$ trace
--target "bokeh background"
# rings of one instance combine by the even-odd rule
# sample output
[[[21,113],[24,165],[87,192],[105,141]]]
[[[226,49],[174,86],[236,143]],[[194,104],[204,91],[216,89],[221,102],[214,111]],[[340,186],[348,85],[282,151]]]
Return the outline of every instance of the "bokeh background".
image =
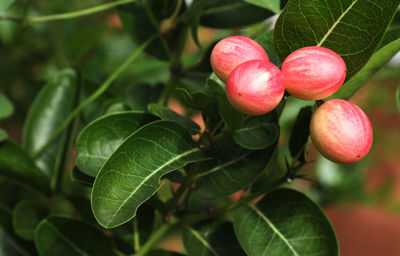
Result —
[[[400,82],[400,57],[399,54],[350,99],[362,108],[370,118],[374,132],[374,143],[369,155],[359,163],[345,166],[337,165],[319,156],[310,143],[308,153],[309,164],[304,167],[301,173],[307,175],[308,180],[297,180],[289,185],[303,191],[321,204],[337,232],[342,256],[374,256],[378,255],[393,256],[400,255],[400,113],[396,103],[396,95]],[[14,22],[0,19],[0,92],[5,94],[14,105],[14,115],[0,123],[13,140],[20,142],[23,123],[30,106],[38,92],[55,71],[68,67],[77,68],[87,82],[89,90],[94,89],[131,53],[135,50],[136,46],[122,28],[118,17],[112,10],[76,19],[39,24],[26,28],[22,28]],[[157,100],[159,89],[168,79],[168,63],[143,55],[113,85],[97,106],[106,109],[116,104],[125,104],[134,109],[145,109],[146,103]],[[273,26],[273,18],[245,29],[227,30],[216,30],[203,27],[199,29],[199,39],[202,49],[197,46],[189,36],[184,52],[186,66],[200,60],[214,42],[228,35],[239,34],[253,37]],[[33,16],[71,11],[91,7],[103,2],[99,0],[67,1],[41,0],[34,3],[29,15]],[[282,133],[280,140],[281,147],[287,151],[286,147],[292,126],[300,107],[311,103],[290,98],[281,119]],[[179,251],[181,245],[178,238],[162,245]],[[20,15],[21,9],[18,2],[3,15]],[[170,107],[185,114],[185,108],[176,100],[170,102]],[[199,80],[207,78],[207,72],[199,72],[195,75]],[[200,123],[199,116],[193,116]]]

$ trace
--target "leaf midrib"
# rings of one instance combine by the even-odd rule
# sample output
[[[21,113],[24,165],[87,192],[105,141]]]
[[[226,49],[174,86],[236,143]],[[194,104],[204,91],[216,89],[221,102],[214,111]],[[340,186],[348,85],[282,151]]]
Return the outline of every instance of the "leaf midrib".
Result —
[[[166,162],[155,170],[149,175],[141,182],[139,184],[124,201],[123,201],[107,223],[107,226],[110,226],[110,223],[112,223],[114,219],[122,208],[133,195],[152,177],[157,174],[158,174],[159,171],[173,162],[178,160],[183,157],[200,150],[198,148],[194,148],[179,155],[178,155]]]
[[[187,227],[190,232],[207,248],[214,256],[219,256],[218,254],[206,240],[195,230],[189,227]]]
[[[287,246],[293,254],[295,256],[299,256],[299,255],[292,246],[289,242],[284,236],[269,219],[254,205],[249,205],[249,207],[253,210],[266,222],[268,226],[270,226],[272,230],[276,233]]]

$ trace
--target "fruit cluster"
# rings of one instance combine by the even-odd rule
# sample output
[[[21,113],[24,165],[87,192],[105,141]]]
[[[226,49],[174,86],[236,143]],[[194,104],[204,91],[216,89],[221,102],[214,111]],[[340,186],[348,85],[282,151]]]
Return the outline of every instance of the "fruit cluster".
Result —
[[[299,49],[290,54],[283,62],[281,70],[269,61],[268,56],[263,47],[253,40],[242,36],[232,36],[219,41],[215,46],[211,54],[211,65],[215,73],[226,85],[227,98],[235,108],[244,113],[251,115],[258,115],[265,114],[273,110],[280,102],[284,96],[285,90],[291,95],[304,100],[321,100],[330,96],[338,90],[345,80],[346,74],[346,64],[338,54],[331,50],[323,47],[311,46]],[[353,163],[362,159],[368,152],[372,144],[372,128],[369,120],[365,113],[356,105],[348,101],[337,99],[332,99],[322,104],[313,114],[310,125],[310,133],[312,141],[321,154],[332,161],[339,163]]]

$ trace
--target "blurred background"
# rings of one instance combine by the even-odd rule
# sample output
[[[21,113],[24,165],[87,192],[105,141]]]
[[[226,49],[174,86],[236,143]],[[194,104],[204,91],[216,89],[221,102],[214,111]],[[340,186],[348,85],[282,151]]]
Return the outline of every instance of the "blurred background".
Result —
[[[343,256],[400,255],[400,113],[396,103],[396,95],[400,82],[400,54],[375,75],[351,100],[363,109],[370,118],[374,132],[374,141],[371,151],[365,159],[354,165],[337,165],[319,156],[311,144],[309,145],[308,156],[309,163],[301,171],[310,180],[295,180],[290,186],[303,191],[321,204],[336,230]],[[123,31],[120,20],[112,10],[76,19],[37,24],[31,27],[23,28],[13,21],[0,19],[0,92],[6,95],[14,107],[13,116],[1,121],[1,126],[13,140],[20,142],[23,123],[30,106],[38,92],[55,71],[71,66],[79,71],[84,79],[87,92],[92,91],[135,50],[136,46],[127,33]],[[147,103],[156,101],[160,90],[169,77],[169,64],[143,54],[112,86],[90,111],[95,112],[105,111],[111,107],[120,104],[136,110],[145,110]],[[200,61],[208,56],[210,47],[218,40],[229,35],[238,34],[254,37],[272,27],[273,18],[245,29],[221,30],[200,27],[198,34],[201,50],[189,35],[184,50],[184,65],[188,66]],[[41,0],[34,2],[29,15],[34,16],[65,12],[87,8],[100,4],[100,0],[68,1]],[[283,150],[288,152],[287,145],[290,133],[300,107],[314,104],[290,98],[286,106],[281,120],[282,132],[280,143]],[[186,83],[203,83],[211,71],[209,65],[205,65],[203,72],[193,73]],[[17,2],[0,15],[21,15],[21,3]],[[185,112],[184,107],[176,100],[171,102],[170,106],[179,112]],[[168,247],[180,246],[171,241]]]

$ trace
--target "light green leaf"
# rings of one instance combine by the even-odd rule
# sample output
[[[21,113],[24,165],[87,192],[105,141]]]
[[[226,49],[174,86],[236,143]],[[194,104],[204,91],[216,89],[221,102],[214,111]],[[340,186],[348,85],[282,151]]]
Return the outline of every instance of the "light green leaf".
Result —
[[[387,44],[380,49],[375,53],[372,56],[364,67],[354,76],[343,85],[341,87],[338,91],[329,98],[333,98],[348,99],[352,96],[363,86],[369,81],[374,74],[388,62],[389,62],[392,57],[400,51],[400,38]]]
[[[63,217],[51,216],[40,222],[35,231],[35,245],[40,256],[69,255],[115,255],[112,249],[113,247],[108,237],[95,228],[83,222]]]
[[[49,192],[49,187],[48,180],[37,167],[33,160],[28,156],[26,152],[22,149],[15,143],[11,141],[7,140],[0,144],[0,175],[17,182],[22,185],[30,187],[38,191],[48,194]]]
[[[292,52],[300,48],[307,46],[322,46],[331,49],[340,55],[346,63],[347,67],[347,80],[357,73],[366,63],[380,43],[399,5],[400,0],[290,0],[279,17],[275,26],[274,35],[274,42],[282,59],[284,59]]]
[[[33,103],[29,112],[23,128],[23,132],[22,145],[30,155],[34,155],[48,140],[72,111],[76,103],[78,95],[78,90],[77,75],[74,70],[66,69],[59,72],[43,87]],[[62,136],[51,144],[35,161],[38,166],[47,177],[51,177],[52,173],[58,168],[59,159],[64,149],[65,139]]]
[[[188,163],[202,160],[205,158],[192,140],[190,136],[182,126],[174,122],[162,120],[153,122],[141,128],[127,138],[109,158],[104,164],[97,176],[93,186],[91,199],[93,212],[96,218],[101,225],[107,228],[112,228],[121,225],[133,218],[136,214],[137,208],[154,194],[159,189],[160,185],[159,181],[162,176],[172,171],[182,167]]]
[[[157,104],[149,104],[148,106],[148,110],[155,115],[159,117],[163,120],[168,120],[175,121],[184,127],[192,134],[196,134],[200,133],[200,128],[195,122],[190,119],[179,114],[167,107]]]
[[[3,119],[8,117],[12,115],[14,111],[14,107],[10,100],[2,93],[0,93],[0,119]]]
[[[259,6],[270,10],[274,12],[275,13],[279,13],[280,11],[280,0],[245,0],[245,2]]]
[[[0,0],[0,11],[2,11],[8,8],[15,0]]]
[[[223,223],[217,223],[201,223],[196,225],[192,227],[187,226],[183,234],[183,241],[185,248],[189,255],[194,256],[242,256],[246,255],[239,245],[236,237],[235,237],[232,224],[227,222]]]
[[[48,215],[48,211],[45,203],[40,200],[25,200],[18,203],[14,208],[12,214],[12,222],[15,233],[21,238],[26,240],[33,241],[34,239],[34,233],[35,229],[39,222],[43,219]]]
[[[8,137],[8,133],[4,130],[0,128],[0,142],[1,142],[7,139]]]
[[[242,247],[249,256],[272,255],[282,255],[305,256],[314,255],[335,256],[339,256],[339,248],[335,233],[329,221],[317,204],[316,204],[300,192],[288,189],[279,189],[269,194],[255,205],[244,206],[236,210],[234,214],[234,229],[237,237]]]
[[[196,189],[200,197],[207,199],[213,199],[229,195],[251,184],[264,170],[272,156],[276,143],[265,150],[259,151],[253,151],[247,150],[237,145],[230,136],[226,139],[217,141],[213,144],[209,155],[212,159],[199,164],[196,185]]]
[[[130,111],[111,114],[99,118],[89,124],[82,130],[77,139],[76,148],[78,155],[76,159],[76,163],[80,170],[86,174],[95,177],[103,164],[119,145],[130,135],[142,126],[150,122],[157,120],[157,117],[147,113]]]
[[[262,125],[246,127],[237,130],[233,132],[233,138],[237,144],[247,149],[257,150],[264,149],[272,145],[277,139],[279,135],[279,129],[275,124],[271,123],[262,124]]]

